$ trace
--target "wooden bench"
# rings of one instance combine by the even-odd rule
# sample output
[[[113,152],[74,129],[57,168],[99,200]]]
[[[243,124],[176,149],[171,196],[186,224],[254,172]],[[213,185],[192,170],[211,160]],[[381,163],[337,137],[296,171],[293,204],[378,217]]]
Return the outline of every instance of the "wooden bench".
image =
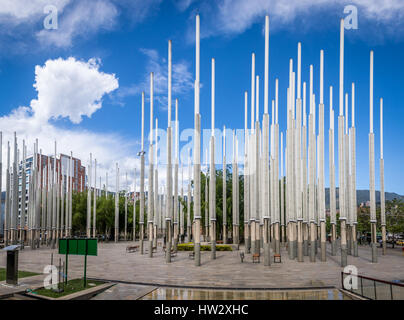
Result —
[[[279,254],[274,254],[274,263],[281,263],[281,255]]]
[[[260,255],[256,253],[257,254],[253,254],[253,263],[260,263]]]
[[[175,257],[177,255],[177,251],[174,250],[174,248],[171,248],[171,257]],[[164,245],[163,250],[165,252],[166,252],[166,248]]]
[[[194,259],[195,257],[195,252],[193,251],[189,253],[189,257],[190,259]]]
[[[219,244],[223,244],[223,240],[219,240],[215,243]]]
[[[139,245],[134,245],[136,246],[127,246],[126,251],[127,252],[129,253],[136,252],[139,247]]]
[[[244,252],[240,252],[240,256],[241,262],[242,264],[245,256],[244,253]]]
[[[153,253],[156,253],[157,251],[157,247],[153,247],[152,250]]]

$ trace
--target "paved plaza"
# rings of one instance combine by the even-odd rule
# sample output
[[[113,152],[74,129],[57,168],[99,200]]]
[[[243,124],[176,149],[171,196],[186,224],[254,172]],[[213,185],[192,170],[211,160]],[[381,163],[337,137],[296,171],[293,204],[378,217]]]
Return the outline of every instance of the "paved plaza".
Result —
[[[320,262],[319,256],[316,263],[309,263],[309,257],[305,257],[305,262],[300,263],[295,260],[289,260],[286,249],[282,248],[282,263],[271,263],[270,267],[263,265],[263,256],[260,263],[252,263],[252,256],[247,254],[242,264],[238,251],[226,252],[217,252],[217,260],[210,260],[210,252],[202,252],[202,264],[199,268],[194,266],[194,261],[189,258],[189,252],[178,252],[177,256],[172,259],[172,263],[165,263],[164,254],[160,246],[151,259],[147,254],[142,255],[138,252],[126,253],[126,247],[134,242],[120,242],[118,243],[99,243],[98,256],[88,256],[87,277],[95,278],[131,284],[150,286],[147,290],[151,291],[156,287],[162,286],[208,288],[285,289],[333,287],[341,288],[341,270],[339,256],[332,257],[328,246],[327,262]],[[391,281],[404,279],[404,257],[401,253],[401,249],[387,249],[387,255],[382,256],[379,248],[378,263],[371,263],[371,254],[369,246],[359,246],[359,257],[348,256],[348,263],[357,267],[360,275]],[[45,248],[34,250],[27,248],[19,254],[19,270],[30,271],[42,273],[45,266],[51,263],[51,254],[53,253],[54,264],[59,265],[59,258],[64,259],[64,255],[59,255],[57,251]],[[84,256],[69,255],[69,278],[83,276]],[[6,253],[0,254],[0,266],[6,266]],[[142,296],[143,292],[133,294]],[[20,282],[28,282],[22,278]]]

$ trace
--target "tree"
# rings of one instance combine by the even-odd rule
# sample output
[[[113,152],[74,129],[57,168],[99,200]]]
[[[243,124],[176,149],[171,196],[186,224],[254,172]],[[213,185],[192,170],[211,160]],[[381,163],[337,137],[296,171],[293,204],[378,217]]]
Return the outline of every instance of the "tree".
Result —
[[[404,202],[395,198],[391,201],[386,201],[386,227],[387,231],[393,233],[393,247],[394,249],[395,237],[396,235],[404,232]]]

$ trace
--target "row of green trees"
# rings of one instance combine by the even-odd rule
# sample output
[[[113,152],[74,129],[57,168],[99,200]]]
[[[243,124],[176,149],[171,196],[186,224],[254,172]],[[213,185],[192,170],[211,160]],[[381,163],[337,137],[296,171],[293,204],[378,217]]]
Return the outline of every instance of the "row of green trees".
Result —
[[[97,199],[96,211],[97,215],[96,224],[97,233],[109,236],[114,231],[115,211],[115,200],[114,196],[110,195],[108,197],[102,196]],[[404,232],[404,202],[401,200],[386,201],[386,222],[388,232],[397,233]],[[72,222],[73,232],[78,233],[82,233],[86,231],[87,208],[87,192],[73,193],[73,213]],[[223,170],[216,170],[216,199],[217,231],[219,236],[221,232],[223,223]],[[232,180],[231,167],[229,166],[226,177],[227,196],[225,200],[227,204],[227,210],[226,221],[229,231],[232,224]],[[358,223],[357,230],[362,233],[370,232],[370,217],[369,208],[365,207],[358,207]],[[239,176],[239,196],[240,202],[239,206],[240,214],[240,234],[243,235],[244,223],[244,189],[243,176]],[[202,226],[205,226],[205,210],[208,206],[208,199],[205,199],[205,190],[207,175],[201,172],[201,202]],[[120,232],[124,231],[125,211],[125,205],[124,192],[121,192],[119,199],[119,222]],[[127,231],[130,235],[133,231],[133,203],[128,201]],[[139,224],[139,199],[136,202],[136,232],[138,232]],[[181,200],[179,204],[183,206],[184,218],[184,223],[186,224],[187,206],[185,201]],[[329,233],[331,229],[329,218],[327,216],[327,229]],[[380,206],[377,210],[378,223],[380,221]],[[193,207],[191,202],[191,222],[193,219]],[[144,221],[147,221],[146,212]],[[378,225],[380,230],[380,222]],[[339,231],[339,223],[337,227]]]

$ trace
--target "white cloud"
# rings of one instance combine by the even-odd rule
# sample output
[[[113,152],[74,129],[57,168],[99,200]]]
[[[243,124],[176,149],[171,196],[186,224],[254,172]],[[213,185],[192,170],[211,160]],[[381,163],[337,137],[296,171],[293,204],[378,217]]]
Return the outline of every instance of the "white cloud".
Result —
[[[61,58],[54,60],[48,60],[44,66],[36,66],[35,71],[35,82],[34,86],[38,93],[38,98],[31,101],[31,106],[34,113],[34,118],[41,122],[62,117],[68,117],[74,123],[80,123],[83,116],[91,117],[94,112],[102,107],[101,97],[118,88],[118,81],[113,74],[106,74],[99,71],[99,62],[95,59],[91,59],[87,62],[79,61],[72,57],[65,60]]]
[[[307,28],[318,26],[315,19],[324,17],[322,15],[310,15],[310,12],[315,10],[338,17],[344,17],[343,10],[344,6],[352,4],[358,6],[358,12],[360,23],[370,24],[371,22],[375,22],[387,25],[403,25],[404,7],[404,1],[400,0],[378,1],[380,0],[290,0],[286,1],[282,0],[251,0],[247,1],[241,0],[221,0],[216,2],[202,1],[201,6],[201,18],[205,20],[205,26],[201,28],[202,36],[206,37],[214,35],[234,35],[242,33],[249,28],[255,23],[262,22],[265,15],[269,14],[271,21],[271,30],[283,28],[295,28],[293,23],[299,18],[304,17],[304,27]]]
[[[24,53],[28,51],[53,48],[70,48],[78,39],[87,39],[101,31],[108,31],[116,28],[119,19],[126,15],[131,25],[141,22],[148,16],[153,13],[162,0],[93,0],[89,1],[75,0],[1,0],[0,11],[0,43],[7,43],[6,49],[14,53]],[[58,18],[58,30],[46,30],[42,24],[47,15],[44,11],[45,6],[51,4],[57,8]]]
[[[118,13],[117,8],[110,2],[106,0],[93,0],[91,1],[81,1],[74,5],[62,15],[59,16],[59,25],[57,30],[49,30],[43,29],[36,34],[37,39],[42,43],[40,44],[51,45],[58,47],[70,47],[74,39],[78,37],[85,37],[92,35],[101,30],[108,30],[114,27]]]
[[[50,0],[2,0],[0,8],[0,22],[10,18],[13,19],[14,23],[21,23],[27,20],[37,19],[39,15],[43,15],[44,7],[50,4]],[[64,8],[71,0],[52,0],[51,4],[57,7],[60,12],[62,12]]]
[[[38,139],[40,147],[44,154],[54,154],[54,140],[58,142],[58,153],[70,154],[73,150],[73,156],[80,158],[84,167],[88,164],[90,151],[98,161],[97,175],[102,177],[103,184],[105,181],[105,173],[109,172],[109,185],[112,191],[115,184],[115,165],[117,161],[121,169],[121,182],[127,170],[131,184],[135,166],[139,168],[139,160],[136,154],[139,147],[137,141],[127,138],[115,133],[94,132],[74,127],[70,129],[59,127],[57,122],[50,122],[51,118],[67,117],[74,123],[78,123],[83,115],[89,116],[102,106],[101,101],[102,97],[118,87],[118,81],[113,74],[105,74],[99,70],[99,63],[95,58],[87,62],[78,61],[73,58],[49,60],[44,65],[36,67],[36,85],[38,92],[38,98],[33,101],[30,107],[23,106],[15,109],[9,114],[0,118],[0,127],[3,134],[3,167],[6,167],[7,140],[12,146],[14,132],[17,133],[19,148],[22,148],[22,139],[26,142],[29,154],[32,154],[34,141]],[[3,189],[5,179],[3,174]],[[96,183],[99,184],[99,177]]]
[[[176,6],[181,12],[186,10],[197,0],[176,0],[174,2]]]
[[[127,96],[140,94],[143,91],[148,94],[150,90],[150,72],[154,72],[154,97],[156,101],[160,103],[162,109],[165,110],[168,104],[167,94],[168,86],[168,64],[167,59],[160,57],[159,53],[156,50],[143,48],[139,50],[147,57],[145,69],[144,81],[139,84],[133,85],[129,87],[120,88],[118,95],[121,98]],[[192,73],[189,70],[189,64],[185,61],[180,61],[175,64],[175,57],[173,57],[172,72],[172,91],[173,99],[192,90],[194,81]]]

